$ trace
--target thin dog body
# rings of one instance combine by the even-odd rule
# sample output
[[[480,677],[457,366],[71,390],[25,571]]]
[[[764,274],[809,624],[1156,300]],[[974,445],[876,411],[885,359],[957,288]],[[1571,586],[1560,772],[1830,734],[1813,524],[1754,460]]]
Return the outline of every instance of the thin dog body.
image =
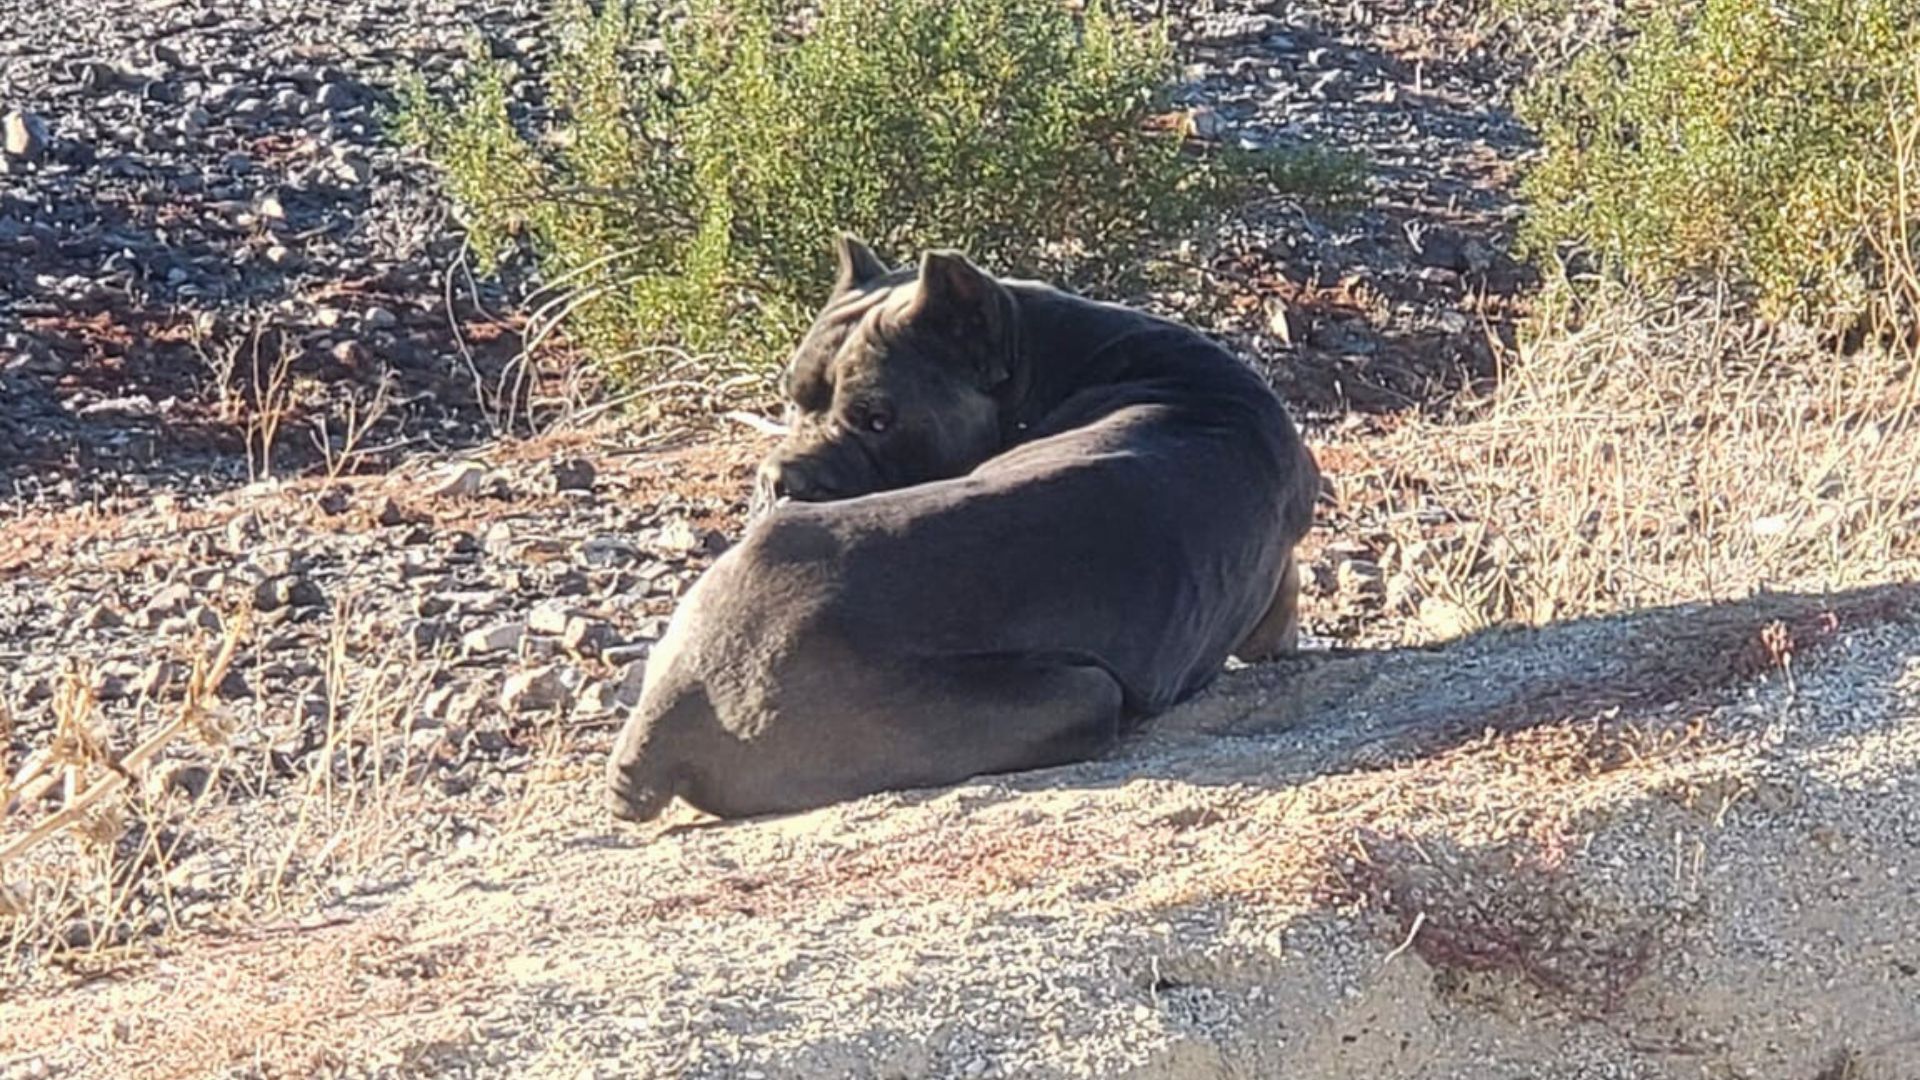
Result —
[[[1310,526],[1319,472],[1279,400],[1257,375],[1216,343],[1175,323],[1031,282],[994,279],[956,253],[930,252],[917,269],[893,271],[853,239],[841,241],[839,282],[788,368],[790,435],[760,469],[758,501],[769,506],[689,592],[648,664],[643,694],[608,762],[609,807],[623,818],[650,819],[675,795],[722,818],[801,810],[882,790],[945,785],[973,776],[1061,764],[1102,753],[1130,722],[1162,711],[1205,687],[1232,653],[1253,660],[1292,649],[1298,632],[1295,546]]]

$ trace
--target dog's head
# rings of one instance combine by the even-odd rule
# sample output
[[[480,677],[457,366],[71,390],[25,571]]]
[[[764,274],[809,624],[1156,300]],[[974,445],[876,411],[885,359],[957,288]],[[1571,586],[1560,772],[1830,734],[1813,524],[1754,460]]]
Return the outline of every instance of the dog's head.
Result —
[[[917,269],[890,270],[868,247],[850,236],[838,242],[839,272],[831,298],[793,355],[786,372],[788,435],[758,470],[755,504],[762,511],[785,497],[805,502],[840,499],[964,474],[1003,448],[1002,413],[1014,385],[1019,363],[1017,307],[1007,288],[958,253],[946,251],[927,252]]]

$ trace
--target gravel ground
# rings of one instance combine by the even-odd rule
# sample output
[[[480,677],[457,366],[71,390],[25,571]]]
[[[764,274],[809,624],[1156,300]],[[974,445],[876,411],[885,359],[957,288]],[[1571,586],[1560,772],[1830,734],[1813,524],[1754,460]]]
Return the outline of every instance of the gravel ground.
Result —
[[[275,446],[281,471],[313,464],[315,434],[337,445],[345,423],[385,385],[388,413],[361,443],[360,468],[386,467],[410,453],[470,445],[497,432],[503,370],[518,346],[513,319],[500,317],[515,287],[472,283],[459,261],[459,238],[427,170],[389,142],[382,127],[398,70],[446,88],[473,35],[524,73],[539,68],[539,6],[527,0],[340,0],[249,4],[0,2],[0,113],[17,116],[24,141],[0,168],[0,494],[53,507],[131,492],[213,490],[257,477],[266,463],[247,454],[246,416],[259,414],[278,359],[288,358],[286,433]],[[1175,97],[1207,140],[1253,147],[1302,144],[1362,154],[1372,172],[1368,204],[1353,213],[1315,211],[1283,201],[1252,205],[1198,247],[1193,287],[1146,300],[1205,321],[1266,368],[1304,411],[1324,415],[1432,404],[1492,374],[1483,321],[1503,333],[1525,272],[1503,253],[1514,212],[1505,181],[1527,138],[1499,104],[1510,73],[1471,30],[1461,0],[1400,6],[1186,4],[1176,24],[1185,59]],[[538,80],[523,73],[513,91],[531,124],[542,116]]]

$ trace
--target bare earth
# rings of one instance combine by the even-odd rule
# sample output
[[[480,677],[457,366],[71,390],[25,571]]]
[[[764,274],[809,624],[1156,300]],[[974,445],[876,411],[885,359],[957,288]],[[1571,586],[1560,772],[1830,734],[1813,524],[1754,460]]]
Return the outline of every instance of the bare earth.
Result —
[[[69,991],[11,1001],[0,1044],[16,1075],[729,1076],[1914,1077],[1920,1069],[1920,589],[1888,586],[1825,599],[1784,596],[1477,636],[1442,648],[1302,660],[1237,672],[1107,761],[940,791],[883,796],[802,816],[722,826],[680,819],[657,832],[616,829],[595,808],[595,777],[586,769],[536,785],[515,829],[392,894],[357,897],[308,921],[206,941]]]

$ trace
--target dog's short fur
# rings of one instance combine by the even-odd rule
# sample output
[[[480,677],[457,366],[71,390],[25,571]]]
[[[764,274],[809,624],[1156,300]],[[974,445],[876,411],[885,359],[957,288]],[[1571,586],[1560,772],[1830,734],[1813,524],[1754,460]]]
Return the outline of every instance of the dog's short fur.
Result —
[[[765,511],[689,593],[648,665],[645,690],[609,761],[610,808],[627,819],[652,818],[673,795],[724,818],[799,810],[886,789],[917,787],[1083,759],[1111,745],[1127,720],[1151,715],[1197,692],[1233,653],[1249,660],[1292,648],[1298,631],[1293,547],[1309,527],[1319,473],[1278,399],[1250,369],[1207,338],[1173,323],[1029,282],[995,280],[956,253],[928,253],[917,270],[889,271],[865,246],[846,238],[834,295],[799,347],[788,372],[791,433],[760,471]]]

